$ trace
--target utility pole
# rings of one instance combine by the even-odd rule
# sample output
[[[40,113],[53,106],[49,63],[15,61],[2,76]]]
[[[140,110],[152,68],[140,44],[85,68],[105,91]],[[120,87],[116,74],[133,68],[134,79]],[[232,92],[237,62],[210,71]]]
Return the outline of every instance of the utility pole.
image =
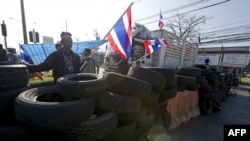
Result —
[[[67,19],[65,23],[66,25],[66,33],[67,31]]]
[[[23,0],[20,0],[21,6],[21,15],[22,19],[23,33],[24,44],[28,44],[27,36],[26,23],[25,17],[24,4]]]

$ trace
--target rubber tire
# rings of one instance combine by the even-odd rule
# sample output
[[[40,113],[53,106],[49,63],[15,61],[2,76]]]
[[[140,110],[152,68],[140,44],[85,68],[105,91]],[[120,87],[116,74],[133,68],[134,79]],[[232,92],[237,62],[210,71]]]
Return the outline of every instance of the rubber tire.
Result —
[[[106,84],[107,82],[105,78],[101,75],[89,73],[80,73],[76,74],[72,74],[68,75],[58,78],[56,85],[58,86],[59,93],[63,96],[67,97],[76,98],[76,99],[84,97],[85,98],[95,96],[106,91],[107,90],[107,86]]]
[[[141,100],[131,97],[123,95],[118,95],[120,94],[109,92],[111,91],[107,91],[95,97],[96,103],[96,107],[106,111],[117,113],[134,113],[138,112],[141,108],[142,104]]]
[[[127,76],[133,77],[147,82],[151,84],[153,88],[154,88],[161,92],[162,91],[164,90],[166,82],[167,81],[163,75],[153,70],[145,68],[131,68],[128,73]]]
[[[211,114],[213,110],[213,106],[212,101],[211,99],[206,99],[200,98],[198,103],[201,114],[207,115]]]
[[[112,72],[108,72],[105,76],[107,80],[107,84],[108,88],[107,89],[112,92],[117,94],[124,95],[132,97],[139,99],[143,102],[143,105],[147,105],[153,103],[155,103],[155,101],[158,101],[158,97],[152,92],[153,90],[152,85],[149,83],[145,81],[135,78]]]
[[[89,119],[69,128],[65,128],[61,130],[59,130],[61,135],[68,141],[94,141],[105,138],[109,133],[110,135],[115,128],[116,128],[117,124],[117,117],[115,113],[109,112],[107,112],[100,115],[93,119]]]
[[[14,106],[15,114],[18,122],[22,125],[27,127],[36,129],[41,130],[54,130],[82,122],[83,121],[88,119],[92,114],[94,112],[95,104],[94,98],[85,98],[74,100],[64,100],[64,97],[59,96],[57,87],[55,86],[45,86],[43,87],[39,87],[30,89],[25,91],[18,95],[19,96],[15,99]],[[53,98],[57,98],[54,100]]]
[[[200,68],[192,67],[182,67],[178,68],[176,75],[177,73],[177,75],[190,76],[194,76],[194,77],[202,75],[201,74],[201,69]]]
[[[15,121],[14,104],[15,98],[22,92],[31,88],[30,86],[27,86],[22,88],[6,91],[0,91],[0,123],[5,122],[11,121]]]
[[[28,70],[26,66],[24,65],[0,65],[0,91],[6,91],[16,89],[22,88],[28,85]]]

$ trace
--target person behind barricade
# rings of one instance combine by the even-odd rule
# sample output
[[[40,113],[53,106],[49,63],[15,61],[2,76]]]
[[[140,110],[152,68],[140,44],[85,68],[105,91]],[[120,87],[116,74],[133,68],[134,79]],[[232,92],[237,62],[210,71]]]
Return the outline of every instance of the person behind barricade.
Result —
[[[4,62],[8,61],[7,53],[5,49],[3,49],[3,46],[4,45],[0,44],[0,62]]]
[[[57,43],[56,42],[55,47],[57,51],[62,49],[62,44],[61,43]]]
[[[134,67],[139,68],[141,67],[141,63],[138,59],[138,61],[136,61],[136,66]]]
[[[205,65],[209,65],[210,60],[208,59],[209,58],[205,59],[205,63],[204,61]]]
[[[47,71],[52,69],[53,71],[54,82],[55,84],[58,78],[66,75],[69,74],[79,73],[80,69],[80,59],[79,55],[72,51],[72,46],[73,42],[71,33],[67,32],[62,32],[60,36],[61,36],[61,41],[60,41],[63,46],[64,47],[60,50],[52,53],[41,63],[37,65],[33,65],[25,63],[27,65],[29,72],[36,72]]]
[[[124,74],[122,75],[127,75],[127,74],[129,70],[131,65],[129,65],[127,57],[126,59],[122,60],[118,63],[117,69],[117,73]]]
[[[91,56],[91,49],[87,48],[86,47],[83,53],[83,57],[82,62],[81,64],[85,64],[85,67],[84,65],[81,71],[83,73],[92,73],[99,74],[99,65],[97,61],[92,57]]]
[[[8,52],[7,56],[8,58],[9,63],[13,64],[17,64],[18,62],[18,58],[14,51],[15,50],[9,49]]]

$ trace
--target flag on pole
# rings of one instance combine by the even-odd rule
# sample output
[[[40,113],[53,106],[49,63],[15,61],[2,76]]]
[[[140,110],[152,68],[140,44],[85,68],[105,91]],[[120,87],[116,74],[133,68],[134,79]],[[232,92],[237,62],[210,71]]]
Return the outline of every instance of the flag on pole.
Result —
[[[169,44],[167,40],[165,39],[157,39],[153,40],[144,40],[144,46],[146,50],[146,51],[148,54],[149,55],[150,55],[160,47],[163,46],[169,47]]]
[[[33,60],[31,58],[24,50],[21,46],[20,44],[20,56],[21,60],[22,60],[30,64],[34,64]],[[40,72],[34,72],[31,74],[35,77],[37,77],[41,80],[43,80],[42,75]]]
[[[201,42],[200,34],[199,32],[198,39],[198,43],[200,46]]]
[[[131,56],[132,48],[132,25],[131,8],[132,3],[125,12],[119,19],[108,34],[107,36],[108,40],[116,53],[120,56],[123,60]]]
[[[159,24],[158,25],[161,30],[164,26],[164,23],[163,18],[160,10],[160,15]]]

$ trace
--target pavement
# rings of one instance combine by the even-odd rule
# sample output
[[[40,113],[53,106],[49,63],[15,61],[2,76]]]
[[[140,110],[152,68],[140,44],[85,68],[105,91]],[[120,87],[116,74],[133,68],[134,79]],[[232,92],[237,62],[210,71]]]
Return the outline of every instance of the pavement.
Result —
[[[178,127],[170,131],[169,130],[168,137],[169,135],[169,140],[162,140],[163,141],[223,141],[224,139],[224,125],[229,124],[237,124],[250,125],[250,111],[249,113],[250,105],[250,95],[248,91],[249,86],[243,85],[239,85],[239,86],[232,89],[230,91],[236,94],[235,98],[234,96],[227,97],[225,101],[221,102],[221,106],[222,110],[218,112],[214,112],[208,115],[200,115],[197,117],[190,120],[189,122],[185,123]]]

